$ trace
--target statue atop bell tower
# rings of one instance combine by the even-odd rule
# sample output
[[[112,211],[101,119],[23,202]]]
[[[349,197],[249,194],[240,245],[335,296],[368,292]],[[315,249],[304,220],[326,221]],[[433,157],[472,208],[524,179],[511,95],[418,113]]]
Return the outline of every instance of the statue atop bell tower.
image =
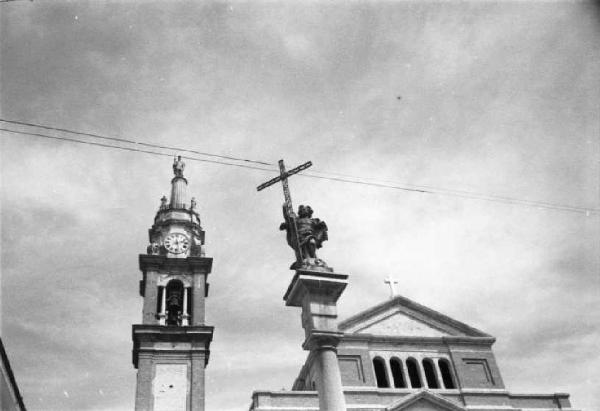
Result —
[[[181,156],[177,156],[174,160],[173,166],[173,170],[176,177],[183,177],[183,172],[185,167],[185,163],[181,160]]]
[[[180,156],[174,160],[170,202],[163,196],[149,232],[149,244],[146,249],[146,254],[139,255],[139,264],[142,275],[139,293],[144,299],[141,323],[132,326],[133,350],[133,363],[137,369],[136,410],[204,411],[204,378],[205,368],[208,363],[210,346],[214,328],[205,324],[205,299],[209,296],[207,279],[212,267],[212,259],[205,256],[204,242],[205,234],[201,224],[197,201],[193,197],[188,206],[187,192],[188,180],[182,175],[185,165]]]

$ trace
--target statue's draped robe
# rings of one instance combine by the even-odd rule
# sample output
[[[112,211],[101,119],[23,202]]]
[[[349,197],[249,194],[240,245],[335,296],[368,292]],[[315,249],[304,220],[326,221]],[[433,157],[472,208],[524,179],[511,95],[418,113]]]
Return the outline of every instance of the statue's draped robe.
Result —
[[[312,239],[317,249],[322,247],[322,243],[328,239],[326,223],[317,218],[305,217],[298,218],[295,213],[289,211],[287,204],[283,204],[283,213],[285,222],[281,224],[280,229],[286,229],[287,244],[296,251],[297,262],[301,263],[305,259],[315,257],[310,255],[309,251],[310,247],[309,243]]]

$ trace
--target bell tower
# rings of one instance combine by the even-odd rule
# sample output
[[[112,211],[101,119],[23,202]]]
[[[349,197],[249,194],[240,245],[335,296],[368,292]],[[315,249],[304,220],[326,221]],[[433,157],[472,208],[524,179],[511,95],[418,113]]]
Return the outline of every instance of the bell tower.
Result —
[[[187,203],[187,181],[183,174],[185,165],[179,156],[173,163],[174,177],[171,181],[170,202],[163,196],[152,226],[149,230],[149,244],[146,253],[139,255],[139,266],[142,273],[139,290],[143,300],[142,324],[132,325],[133,353],[133,364],[137,371],[135,411],[161,410],[178,411],[203,411],[205,407],[205,369],[208,363],[214,327],[205,325],[205,300],[208,295],[209,285],[207,279],[212,267],[212,258],[205,257],[204,236],[195,198]]]

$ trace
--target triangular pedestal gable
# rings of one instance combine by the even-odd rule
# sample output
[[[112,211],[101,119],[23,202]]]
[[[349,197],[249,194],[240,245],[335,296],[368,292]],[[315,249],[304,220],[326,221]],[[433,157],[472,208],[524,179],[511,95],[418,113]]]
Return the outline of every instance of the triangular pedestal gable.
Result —
[[[338,328],[346,334],[363,334],[393,336],[424,337],[444,337],[448,336],[463,337],[490,337],[490,336],[474,328],[453,319],[402,296],[397,296],[392,299],[360,313],[340,323]]]
[[[420,337],[439,337],[452,335],[450,333],[435,327],[425,322],[411,317],[404,312],[395,309],[387,311],[354,329],[352,333],[379,335],[417,336]]]
[[[410,395],[386,408],[386,411],[463,411],[466,409],[450,400],[426,390],[424,390],[411,395]]]

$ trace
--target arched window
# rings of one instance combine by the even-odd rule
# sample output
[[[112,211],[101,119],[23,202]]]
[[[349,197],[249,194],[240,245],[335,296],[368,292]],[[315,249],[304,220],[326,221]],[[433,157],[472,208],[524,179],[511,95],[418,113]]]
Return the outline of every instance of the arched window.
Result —
[[[449,362],[445,359],[438,359],[438,363],[441,374],[442,379],[445,389],[452,389],[456,388],[452,375]]]
[[[417,361],[413,357],[406,360],[407,369],[412,389],[413,388],[421,388],[422,386],[419,369]]]
[[[183,310],[183,296],[184,290],[183,283],[178,280],[170,280],[166,287],[166,324],[177,326],[181,325]]]
[[[378,388],[389,388],[389,383],[387,377],[385,362],[382,358],[378,357],[373,359],[373,365],[377,383]]]
[[[427,358],[423,360],[423,367],[427,383],[428,388],[436,389],[440,387],[439,386],[433,363],[431,359]]]
[[[390,366],[394,382],[394,388],[406,388],[406,383],[404,379],[403,373],[402,364],[400,359],[394,357],[390,361]]]

